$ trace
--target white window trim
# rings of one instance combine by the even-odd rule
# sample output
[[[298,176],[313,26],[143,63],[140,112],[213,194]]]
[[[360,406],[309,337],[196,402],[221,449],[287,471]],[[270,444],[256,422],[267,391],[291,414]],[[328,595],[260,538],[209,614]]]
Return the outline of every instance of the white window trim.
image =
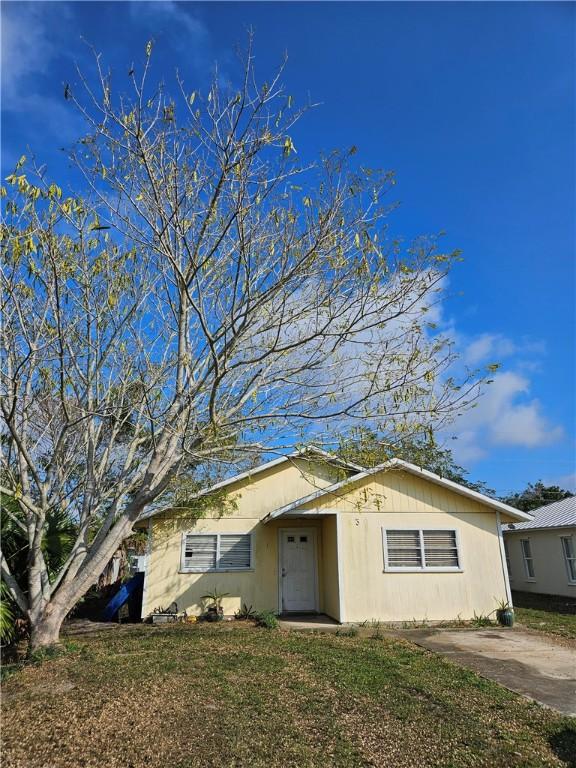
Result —
[[[505,560],[508,572],[510,576],[510,578],[512,578],[511,573],[512,570],[511,565],[511,561],[509,547],[509,542],[506,540],[504,540],[503,543],[504,546]]]
[[[422,528],[408,528],[392,527],[388,529],[383,527],[382,530],[382,536],[384,556],[384,571],[396,573],[420,573],[424,572],[441,573],[460,573],[464,572],[460,539],[459,530],[455,528],[433,527],[421,529]],[[390,565],[388,557],[387,534],[388,530],[393,531],[408,531],[412,532],[417,531],[419,534],[421,555],[424,564],[420,567],[399,567]],[[446,567],[425,566],[425,551],[423,533],[426,531],[447,531],[455,533],[456,548],[459,566]]]
[[[520,538],[520,544],[522,557],[525,576],[525,582],[533,583],[536,582],[535,570],[534,563],[534,553],[532,549],[532,543],[530,537]],[[524,540],[528,542],[530,547],[530,557],[528,558],[526,557],[524,548],[523,544]],[[528,568],[528,560],[530,560],[532,564],[532,568],[534,575],[530,576]]]
[[[207,573],[248,572],[254,571],[254,554],[253,547],[254,538],[252,533],[246,532],[205,532],[199,533],[195,531],[187,531],[182,534],[180,564],[179,573]],[[250,567],[228,568],[194,568],[185,566],[185,557],[186,537],[189,535],[211,537],[216,537],[216,564],[220,559],[220,536],[249,536],[250,542]]]
[[[574,536],[571,534],[560,534],[560,543],[564,559],[568,582],[568,584],[572,585],[576,585],[576,579],[572,579],[570,569],[568,556],[567,556],[563,541],[565,539],[570,539],[572,542],[573,550],[576,556],[576,547],[574,543]],[[576,558],[573,559],[576,565]]]

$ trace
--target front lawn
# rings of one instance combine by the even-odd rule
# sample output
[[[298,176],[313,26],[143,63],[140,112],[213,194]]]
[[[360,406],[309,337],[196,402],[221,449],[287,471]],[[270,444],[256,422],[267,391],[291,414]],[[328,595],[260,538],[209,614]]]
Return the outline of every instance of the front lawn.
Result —
[[[388,768],[451,768],[487,766],[576,766],[576,722],[530,702],[437,656],[404,642],[380,637],[354,637],[257,629],[236,623],[215,626],[123,627],[82,641],[74,651],[38,666],[27,666],[9,677],[4,685],[3,740],[3,768],[179,768],[283,766],[380,766]]]

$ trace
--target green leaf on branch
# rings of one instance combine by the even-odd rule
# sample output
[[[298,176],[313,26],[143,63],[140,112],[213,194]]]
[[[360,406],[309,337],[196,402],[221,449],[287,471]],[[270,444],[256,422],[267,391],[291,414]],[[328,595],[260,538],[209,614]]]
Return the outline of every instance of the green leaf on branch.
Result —
[[[290,136],[285,137],[283,152],[285,157],[288,157],[292,152],[296,153],[296,149]]]

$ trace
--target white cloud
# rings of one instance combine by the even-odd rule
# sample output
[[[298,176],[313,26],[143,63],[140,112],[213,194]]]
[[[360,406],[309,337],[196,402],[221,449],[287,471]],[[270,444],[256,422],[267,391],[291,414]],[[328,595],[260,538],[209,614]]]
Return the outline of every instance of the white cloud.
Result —
[[[26,105],[21,106],[23,97],[27,94],[36,77],[45,75],[54,60],[66,51],[62,44],[71,15],[70,7],[64,3],[59,3],[56,8],[52,3],[25,2],[21,3],[3,3],[1,9],[2,25],[1,50],[2,84],[3,108],[23,111]],[[53,16],[57,10],[57,25]]]
[[[467,466],[488,456],[493,448],[530,449],[552,445],[564,437],[564,429],[549,419],[540,400],[531,396],[533,375],[542,369],[542,362],[546,352],[545,342],[525,336],[515,339],[498,332],[486,332],[475,335],[464,334],[459,331],[457,322],[453,319],[441,319],[440,328],[454,340],[457,351],[460,355],[460,364],[474,370],[492,363],[502,364],[502,369],[490,376],[492,383],[486,386],[474,407],[467,410],[442,432],[444,436],[456,438],[450,445],[457,460]]]
[[[495,375],[491,384],[486,389],[473,408],[459,417],[451,430],[458,438],[454,445],[454,452],[460,461],[472,462],[481,458],[487,454],[492,446],[505,446],[527,448],[543,447],[557,442],[563,437],[564,431],[561,426],[553,424],[547,417],[539,400],[529,397],[531,384],[527,377],[514,371],[505,371]]]
[[[496,359],[508,356],[514,351],[514,346],[510,340],[498,335],[485,333],[481,335],[468,346],[464,354],[464,358],[467,363],[471,365],[475,365],[487,361],[493,357]]]
[[[80,129],[80,119],[63,100],[51,96],[46,86],[53,65],[62,57],[68,57],[69,45],[64,44],[70,31],[69,25],[72,15],[69,5],[62,3],[23,2],[19,3],[3,3],[1,7],[2,29],[1,61],[2,77],[2,108],[4,112],[18,113],[27,123],[42,126],[42,135],[52,134],[64,143],[76,137]],[[24,146],[13,148],[4,146],[2,151],[9,156],[21,156]],[[53,92],[60,88],[60,83],[52,83],[49,90]]]
[[[524,338],[516,342],[501,334],[489,333],[483,333],[467,343],[463,355],[464,361],[471,366],[492,362],[499,362],[512,356],[528,357],[529,361],[522,361],[523,367],[530,367],[528,364],[535,355],[542,355],[546,349],[543,342]]]
[[[487,455],[488,451],[479,441],[477,432],[472,429],[458,432],[457,439],[454,443],[449,445],[457,459],[465,465],[470,464],[483,458]]]
[[[492,426],[491,433],[494,444],[515,445],[528,447],[545,446],[556,442],[564,435],[561,426],[553,426],[542,414],[539,400],[533,400],[527,404],[523,405],[511,402],[508,407],[500,416],[499,420]]]
[[[204,23],[191,12],[192,8],[191,4],[174,2],[173,0],[162,0],[157,2],[153,0],[149,2],[131,2],[130,7],[130,15],[132,23],[144,28],[147,36],[154,39],[159,45],[167,44],[180,52],[186,52],[187,61],[192,63],[195,68],[203,71],[209,69],[213,64],[213,57],[211,40],[209,32]]]

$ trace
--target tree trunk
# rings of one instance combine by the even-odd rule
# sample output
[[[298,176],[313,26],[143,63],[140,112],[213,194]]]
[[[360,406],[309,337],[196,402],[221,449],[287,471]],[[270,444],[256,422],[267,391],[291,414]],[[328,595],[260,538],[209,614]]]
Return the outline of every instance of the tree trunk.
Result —
[[[46,648],[60,644],[60,631],[65,615],[61,610],[55,610],[53,606],[48,605],[44,612],[37,618],[30,618],[31,630],[30,650],[32,653],[40,649]]]

